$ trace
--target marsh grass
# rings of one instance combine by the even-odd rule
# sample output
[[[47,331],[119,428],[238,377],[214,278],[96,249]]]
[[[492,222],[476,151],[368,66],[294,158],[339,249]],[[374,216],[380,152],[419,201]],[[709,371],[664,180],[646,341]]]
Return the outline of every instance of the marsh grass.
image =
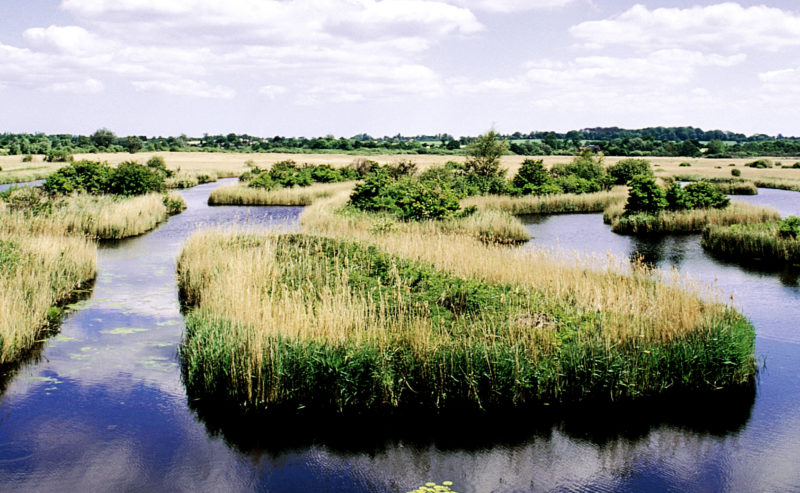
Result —
[[[704,248],[721,256],[743,262],[754,261],[775,264],[800,264],[800,238],[780,235],[780,222],[773,221],[764,223],[726,226],[711,226],[703,230],[701,243]]]
[[[179,282],[186,302],[195,307],[189,313],[181,356],[187,385],[191,394],[220,397],[255,408],[374,412],[413,409],[479,408],[484,410],[550,403],[629,399],[670,391],[705,390],[751,382],[754,372],[752,327],[742,316],[719,304],[701,302],[695,294],[664,285],[638,267],[630,277],[611,271],[600,273],[547,260],[538,253],[515,255],[506,248],[488,246],[471,238],[446,247],[454,237],[448,234],[427,242],[404,234],[378,246],[300,235],[273,237],[263,233],[206,231],[189,238],[179,260]],[[543,261],[548,272],[538,272]]]
[[[739,202],[732,202],[729,206],[723,209],[696,209],[684,211],[663,211],[657,214],[642,213],[630,215],[625,215],[624,204],[615,204],[606,209],[603,214],[604,222],[611,225],[611,229],[618,233],[643,234],[676,233],[700,233],[706,226],[713,225],[725,226],[735,224],[745,224],[760,223],[779,219],[780,215],[772,208],[756,206]]]
[[[51,307],[69,298],[71,294],[94,278],[96,271],[96,244],[84,237],[69,234],[63,225],[52,218],[33,218],[18,214],[0,213],[0,366],[16,360],[29,350],[53,320]]]
[[[247,205],[258,206],[283,205],[287,206],[300,205],[308,205],[321,198],[326,198],[343,191],[348,191],[352,189],[354,182],[342,182],[338,183],[322,183],[304,187],[281,188],[273,190],[267,190],[259,188],[252,188],[242,184],[227,185],[217,188],[211,192],[208,201],[209,205]]]
[[[165,203],[165,196],[156,192],[146,195],[124,198],[108,195],[93,196],[89,195],[78,195],[66,198],[53,209],[52,217],[64,225],[67,231],[83,233],[101,239],[119,239],[140,235],[153,229],[168,218],[169,212]],[[181,207],[179,203],[173,203],[171,212],[174,213]],[[185,203],[182,198],[173,196],[174,201],[180,200],[185,209]]]
[[[564,194],[537,196],[532,195],[516,197],[501,195],[487,195],[470,197],[460,201],[464,207],[475,206],[479,209],[498,210],[516,215],[531,214],[589,213],[596,212],[601,212],[611,205],[618,203],[624,203],[627,196],[626,188],[618,187],[611,191],[576,195],[577,194]]]

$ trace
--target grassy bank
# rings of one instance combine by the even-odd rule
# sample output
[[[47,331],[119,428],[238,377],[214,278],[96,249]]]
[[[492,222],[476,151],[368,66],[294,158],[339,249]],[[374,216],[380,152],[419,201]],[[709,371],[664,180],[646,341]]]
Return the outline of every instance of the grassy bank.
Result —
[[[236,184],[219,187],[212,191],[208,200],[209,205],[243,205],[260,206],[283,205],[287,206],[300,205],[309,205],[317,199],[329,197],[339,192],[352,190],[353,182],[343,182],[341,183],[320,183],[305,187],[282,188],[271,190],[249,187],[245,184]]]
[[[756,261],[774,264],[787,264],[800,265],[800,239],[796,237],[782,236],[780,232],[780,222],[773,221],[758,224],[723,226],[710,226],[704,230],[701,243],[704,248],[721,256],[740,261]]]
[[[185,203],[179,194],[169,194],[169,203],[165,204],[165,195],[156,193],[128,198],[105,195],[96,196],[80,195],[68,198],[52,211],[52,217],[63,224],[68,231],[81,232],[100,239],[120,239],[140,235],[153,229],[166,220],[171,212],[176,213],[185,209]],[[168,209],[167,204],[173,204]]]
[[[700,233],[706,226],[713,225],[751,224],[775,220],[781,218],[775,209],[756,206],[738,202],[733,202],[725,209],[696,209],[684,211],[663,211],[657,214],[640,213],[631,215],[624,215],[624,203],[615,204],[604,211],[603,217],[605,222],[611,225],[611,229],[618,233],[642,234],[677,233]]]
[[[96,245],[85,237],[70,235],[62,224],[52,218],[33,218],[14,214],[0,213],[0,365],[15,361],[31,348],[40,335],[56,317],[58,311],[50,308],[69,297],[76,290],[94,278],[96,271]]]
[[[202,184],[214,182],[218,181],[218,174],[215,172],[204,173],[200,172],[190,173],[185,173],[181,172],[165,179],[165,184],[168,189],[184,189],[193,187]]]
[[[719,304],[701,302],[695,294],[658,282],[638,267],[630,277],[611,269],[600,273],[557,262],[540,252],[522,253],[486,245],[464,236],[443,235],[427,239],[406,235],[380,239],[381,248],[353,242],[299,235],[275,237],[262,234],[210,231],[190,238],[179,260],[180,284],[186,299],[194,308],[187,316],[187,333],[180,352],[190,394],[220,397],[251,407],[343,411],[467,408],[491,409],[550,403],[630,399],[667,391],[706,390],[751,382],[754,372],[754,329],[742,316]],[[339,228],[339,235],[361,234]]]
[[[601,212],[613,204],[622,203],[624,204],[627,194],[623,187],[612,191],[577,195],[573,194],[564,194],[537,196],[532,195],[517,197],[498,195],[486,195],[470,197],[460,201],[464,207],[475,206],[479,209],[500,210],[514,215],[531,214],[589,213],[596,212]]]

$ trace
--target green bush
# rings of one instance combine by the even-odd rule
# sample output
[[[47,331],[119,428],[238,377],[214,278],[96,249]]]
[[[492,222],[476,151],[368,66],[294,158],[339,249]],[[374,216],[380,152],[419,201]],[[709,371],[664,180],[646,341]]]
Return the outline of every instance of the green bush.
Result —
[[[780,222],[779,229],[780,236],[787,238],[796,238],[800,237],[800,217],[794,216],[789,216]]]
[[[277,184],[284,187],[302,186],[303,187],[311,185],[312,181],[311,176],[311,171],[307,168],[301,168],[292,160],[285,160],[273,164],[269,171],[270,178]]]
[[[74,162],[67,166],[59,169],[47,178],[42,186],[45,191],[51,195],[60,194],[70,194],[74,192],[82,192],[92,194],[101,194],[107,192],[108,180],[113,170],[107,164],[93,161],[83,160],[82,161]]]
[[[732,169],[731,171],[731,175],[735,177],[739,177],[743,174],[742,173],[740,169]]]
[[[687,162],[681,162],[679,165],[679,167],[691,167],[692,165],[691,163]]]
[[[745,164],[746,167],[756,168],[759,169],[772,168],[773,164],[771,160],[765,159],[760,159],[755,161]]]
[[[24,163],[32,162],[33,160],[33,155],[31,154],[25,154],[27,155],[23,156],[22,161]]]
[[[646,175],[653,176],[653,171],[648,160],[640,159],[624,159],[613,165],[607,169],[607,173],[614,184],[621,185],[627,184],[634,176],[641,175]]]
[[[56,150],[52,150],[48,152],[45,158],[45,162],[69,162],[73,160],[73,156],[69,151],[61,149]]]
[[[791,168],[798,169],[800,169],[800,162],[796,162]]]
[[[688,185],[682,188],[677,183],[672,186],[667,194],[668,206],[670,210],[687,210],[705,208],[714,208],[721,209],[726,207],[730,204],[730,199],[716,187],[707,181],[699,181]]]
[[[446,175],[440,173],[441,179],[431,172],[418,177],[405,176],[400,178],[392,178],[389,167],[377,167],[369,174],[364,181],[356,186],[350,197],[350,204],[357,209],[370,212],[389,212],[404,220],[419,220],[440,219],[460,214],[459,193],[452,189]]]
[[[549,173],[545,168],[542,160],[525,159],[522,164],[521,168],[512,180],[513,186],[517,189],[519,194],[526,195],[532,194],[535,195],[543,195],[551,193],[555,189],[553,180]]]
[[[168,178],[174,176],[174,172],[166,168],[166,164],[164,158],[157,155],[150,158],[147,162],[147,167],[162,174],[163,176]]]
[[[277,185],[270,176],[269,172],[262,172],[255,177],[250,179],[248,186],[251,188],[258,188],[266,190],[270,190],[275,189]],[[243,179],[244,175],[241,176],[240,181],[244,180]],[[250,172],[246,172],[246,174]]]
[[[644,175],[637,175],[630,180],[629,185],[630,188],[627,202],[625,206],[625,215],[633,215],[639,213],[656,214],[665,209],[668,205],[665,192],[656,182],[652,176]]]
[[[341,174],[338,170],[327,164],[323,164],[310,168],[310,174],[312,181],[322,183],[330,183],[343,181]]]
[[[118,165],[111,173],[109,177],[107,191],[114,194],[125,196],[129,196],[140,195],[152,192],[163,192],[165,188],[164,176],[160,173],[138,163],[130,161],[126,161]]]

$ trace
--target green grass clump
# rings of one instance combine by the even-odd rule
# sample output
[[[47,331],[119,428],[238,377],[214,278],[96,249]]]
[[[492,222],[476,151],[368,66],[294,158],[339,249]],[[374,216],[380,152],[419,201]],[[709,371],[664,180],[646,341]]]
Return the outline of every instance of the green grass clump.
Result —
[[[313,410],[327,412],[391,412],[399,410],[501,409],[525,406],[633,399],[668,392],[701,391],[752,383],[754,375],[754,328],[735,311],[712,304],[697,327],[679,337],[666,337],[633,326],[629,337],[610,337],[604,330],[604,312],[577,309],[575,300],[550,296],[545,291],[508,283],[495,283],[456,276],[421,262],[410,261],[358,243],[300,235],[221,234],[190,239],[179,261],[180,288],[191,308],[186,318],[186,335],[180,350],[184,378],[191,396],[223,399],[261,410]]]
[[[734,202],[725,209],[699,209],[672,211],[664,210],[655,214],[642,213],[632,214],[625,214],[624,208],[618,205],[609,207],[603,214],[604,222],[611,225],[611,229],[615,232],[626,234],[700,233],[709,225],[753,224],[779,219],[779,214],[774,209],[754,206],[744,203]]]
[[[708,250],[721,256],[742,261],[748,260],[776,264],[800,264],[800,237],[792,226],[800,222],[797,218],[788,217],[787,220],[745,225],[734,225],[726,227],[718,226],[709,227],[703,231],[702,246]]]

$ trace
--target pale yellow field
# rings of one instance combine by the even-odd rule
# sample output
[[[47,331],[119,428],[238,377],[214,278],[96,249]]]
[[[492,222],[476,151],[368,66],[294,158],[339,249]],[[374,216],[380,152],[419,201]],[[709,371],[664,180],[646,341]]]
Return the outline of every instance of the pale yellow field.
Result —
[[[339,167],[352,163],[357,156],[345,154],[213,153],[197,152],[159,152],[153,153],[75,154],[75,160],[87,159],[107,162],[112,165],[131,160],[144,163],[154,155],[161,155],[165,160],[168,168],[184,173],[216,173],[220,178],[240,175],[249,168],[244,162],[249,161],[261,168],[267,168],[275,162],[290,159],[300,164],[328,164]],[[682,174],[693,174],[710,177],[730,177],[731,163],[741,170],[743,179],[783,179],[800,184],[800,169],[783,169],[779,167],[768,169],[745,168],[743,164],[754,161],[758,158],[730,159],[717,159],[666,157],[651,157],[646,159],[652,163],[659,176]],[[33,162],[23,163],[21,156],[0,156],[0,183],[15,181],[24,178],[35,179],[44,176],[65,165],[64,163],[46,163],[40,155],[34,157]],[[364,157],[382,164],[395,163],[401,160],[415,161],[420,169],[453,161],[464,162],[465,156],[409,155],[373,155]],[[510,178],[517,170],[526,156],[504,156],[501,161]],[[571,161],[574,156],[544,156],[533,159],[543,159],[547,166]],[[800,161],[800,157],[794,158],[769,158],[773,161],[779,161],[788,166]],[[611,165],[625,157],[605,157],[604,164]],[[690,162],[692,167],[679,167],[682,162]]]

